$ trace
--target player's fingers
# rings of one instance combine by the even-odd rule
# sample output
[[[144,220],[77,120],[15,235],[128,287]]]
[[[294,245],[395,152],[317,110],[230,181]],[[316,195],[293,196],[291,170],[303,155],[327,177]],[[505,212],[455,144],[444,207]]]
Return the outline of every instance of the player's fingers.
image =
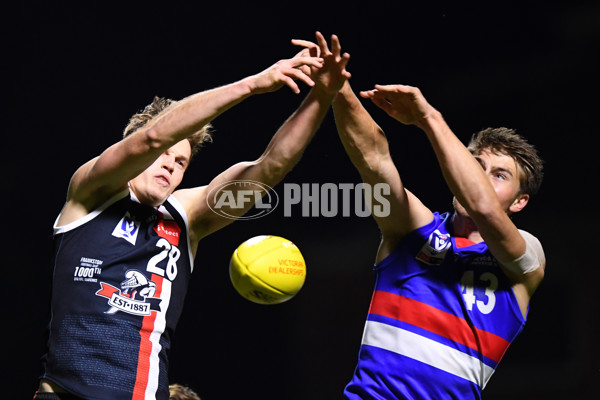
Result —
[[[305,65],[303,65],[298,67],[297,67],[301,72],[307,75],[309,75],[311,74],[311,70],[309,66]]]
[[[369,90],[365,91],[360,91],[359,93],[361,97],[369,99],[373,97],[374,93],[373,94],[374,90]]]
[[[375,84],[374,86],[376,90],[387,93],[396,92],[399,90],[402,85],[385,85]]]
[[[332,33],[331,38],[331,51],[334,56],[339,57],[341,53],[341,45],[338,36]]]
[[[289,60],[290,62],[291,67],[296,68],[301,66],[304,65],[312,66],[316,68],[321,68],[323,65],[323,61],[325,61],[321,58],[315,57],[306,57],[300,56],[302,57],[296,57]]]
[[[375,87],[378,90],[382,92],[389,93],[406,93],[417,94],[421,92],[418,88],[411,86],[398,84],[388,85],[382,85],[376,84]]]
[[[340,68],[345,69],[348,63],[350,58],[350,54],[346,53],[344,53],[341,58],[340,62],[339,63]]]
[[[304,48],[293,57],[294,58],[305,57],[309,57],[310,55],[310,50],[308,48]]]
[[[392,106],[390,102],[388,100],[381,96],[376,95],[371,98],[371,99],[378,107],[389,113],[392,111]]]
[[[281,81],[286,85],[291,88],[293,92],[297,94],[300,93],[300,90],[298,86],[294,81],[294,80],[289,77],[284,75],[283,77],[282,75]]]
[[[323,56],[332,54],[329,50],[327,43],[324,37],[321,33],[317,31],[315,34],[316,38],[317,38],[317,42],[321,51],[321,53]]]
[[[311,47],[315,47],[318,45],[313,42],[307,40],[299,39],[292,39],[291,41],[293,45],[301,46],[309,48]]]
[[[311,87],[315,85],[314,81],[306,74],[302,71],[299,69],[291,69],[285,73],[285,76],[296,80],[300,80],[302,81]]]
[[[319,46],[315,43],[310,41],[299,39],[292,39],[292,44],[299,46],[306,47],[313,56],[319,57],[320,55],[320,51]]]

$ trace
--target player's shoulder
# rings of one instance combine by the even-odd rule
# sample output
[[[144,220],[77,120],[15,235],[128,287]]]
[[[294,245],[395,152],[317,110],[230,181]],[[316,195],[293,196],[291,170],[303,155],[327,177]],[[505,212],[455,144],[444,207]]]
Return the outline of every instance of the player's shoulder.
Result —
[[[191,226],[193,227],[201,220],[205,218],[207,213],[211,211],[207,203],[208,189],[208,185],[195,187],[179,189],[173,192],[172,196],[181,206],[185,212]]]
[[[118,201],[129,195],[129,190],[126,188],[116,193],[114,193],[108,198],[101,197],[97,198],[103,202],[95,207],[90,207],[84,203],[71,199],[67,200],[55,221],[54,226],[55,233],[64,232],[86,223],[101,213],[106,209]]]
[[[207,185],[189,188],[179,189],[173,192],[172,195],[187,211],[196,206],[197,206],[199,201],[203,201],[206,202],[207,190]]]

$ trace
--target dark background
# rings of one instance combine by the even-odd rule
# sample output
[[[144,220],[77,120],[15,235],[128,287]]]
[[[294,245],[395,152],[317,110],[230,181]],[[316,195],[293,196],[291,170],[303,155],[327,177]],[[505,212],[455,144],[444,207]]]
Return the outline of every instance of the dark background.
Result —
[[[351,54],[352,86],[357,90],[369,89],[376,83],[401,83],[419,86],[429,101],[441,111],[457,135],[466,142],[473,132],[489,126],[510,126],[536,144],[546,162],[546,179],[539,194],[516,220],[518,226],[534,233],[544,244],[548,260],[547,277],[533,299],[526,330],[516,339],[483,394],[486,399],[585,399],[594,397],[599,377],[598,275],[592,208],[597,196],[596,127],[600,31],[600,4],[594,1],[473,3],[380,1],[264,4],[220,1],[212,2],[75,5],[23,3],[5,11],[3,27],[3,85],[5,89],[2,209],[4,216],[2,235],[4,306],[5,365],[1,398],[31,398],[35,389],[47,318],[51,267],[51,227],[65,199],[68,179],[77,167],[117,140],[129,117],[158,95],[176,99],[251,75],[298,51],[289,43],[292,38],[314,39],[314,31],[339,35],[343,49]],[[372,218],[284,218],[282,207],[263,219],[237,222],[200,242],[194,276],[172,348],[170,375],[173,381],[191,385],[204,399],[338,399],[353,372],[373,283],[371,268],[380,238]],[[191,166],[183,186],[201,185],[235,162],[258,158],[276,129],[297,106],[308,89],[304,85],[300,96],[283,87],[279,92],[250,98],[214,121],[216,137]],[[276,234],[293,240],[303,252],[308,266],[307,284],[293,300],[277,306],[259,306],[242,299],[230,286],[228,260],[236,245],[257,234]],[[389,136],[394,159],[407,186],[433,210],[449,210],[451,197],[424,135],[414,127],[402,127],[369,102],[365,105]],[[359,178],[340,145],[330,113],[299,164],[283,182],[297,183],[358,182]]]

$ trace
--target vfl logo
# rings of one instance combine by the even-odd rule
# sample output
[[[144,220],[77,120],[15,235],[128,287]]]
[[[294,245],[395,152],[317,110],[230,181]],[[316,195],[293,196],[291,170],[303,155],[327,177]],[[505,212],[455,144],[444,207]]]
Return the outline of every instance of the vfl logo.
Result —
[[[428,242],[435,252],[441,252],[446,250],[451,246],[450,234],[442,234],[436,229],[430,236]]]
[[[100,283],[101,289],[94,293],[98,296],[108,298],[108,304],[112,307],[105,313],[112,314],[121,311],[131,314],[145,316],[150,315],[151,311],[159,311],[161,299],[153,297],[156,291],[156,284],[145,277],[140,271],[134,270],[128,270],[125,275],[125,279],[120,285],[120,289],[104,282]]]
[[[256,219],[267,215],[273,211],[277,206],[278,202],[278,197],[275,191],[267,185],[256,181],[244,180],[231,181],[226,182],[214,188],[208,193],[207,200],[207,204],[212,211],[224,218],[245,220]],[[244,214],[240,216],[240,212],[252,205],[255,205]]]
[[[124,239],[134,245],[136,241],[139,229],[141,223],[132,219],[128,211],[119,222],[116,226],[112,233],[113,236]]]
[[[451,238],[450,234],[442,234],[437,228],[430,236],[417,255],[416,259],[430,265],[440,265],[444,260],[447,251],[451,246]]]

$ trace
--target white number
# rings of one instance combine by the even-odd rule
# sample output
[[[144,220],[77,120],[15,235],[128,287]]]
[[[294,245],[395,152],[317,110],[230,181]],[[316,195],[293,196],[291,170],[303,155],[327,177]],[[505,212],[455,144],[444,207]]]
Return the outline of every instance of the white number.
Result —
[[[496,276],[490,272],[486,272],[480,276],[480,280],[489,283],[485,290],[484,294],[487,298],[487,304],[480,300],[477,301],[477,306],[480,311],[484,314],[488,314],[492,311],[494,307],[496,302],[496,298],[494,293],[498,286],[498,280]]]
[[[93,277],[94,271],[94,269],[92,268],[86,267],[82,267],[76,266],[76,267],[74,275],[76,277]]]
[[[169,254],[169,259],[168,261],[166,270],[168,279],[172,281],[174,280],[177,274],[177,267],[176,263],[178,260],[180,256],[180,252],[178,248],[176,246],[172,246],[170,251]]]
[[[471,271],[465,271],[461,280],[461,289],[467,309],[471,311],[476,301],[474,294],[474,289],[473,285],[474,279],[474,271],[470,270]]]
[[[498,279],[493,273],[487,272],[483,273],[479,278],[480,281],[487,282],[488,284],[485,289],[484,295],[487,301],[477,300],[474,291],[474,281],[475,277],[473,269],[464,273],[461,279],[461,288],[466,306],[469,311],[473,310],[473,305],[476,304],[479,311],[484,314],[489,314],[494,309],[496,301],[495,291],[498,287]]]
[[[164,269],[158,267],[157,264],[162,261],[168,256],[168,259],[166,269],[167,277],[170,281],[174,280],[177,274],[177,267],[176,263],[180,256],[180,251],[176,246],[172,246],[166,239],[162,238],[156,244],[157,247],[163,247],[162,251],[151,258],[148,263],[147,267],[147,271],[164,277],[165,273]]]
[[[166,239],[162,238],[156,244],[157,247],[163,247],[164,250],[152,257],[149,261],[147,267],[147,271],[164,277],[164,270],[157,267],[157,264],[166,258],[171,247],[169,242]]]

